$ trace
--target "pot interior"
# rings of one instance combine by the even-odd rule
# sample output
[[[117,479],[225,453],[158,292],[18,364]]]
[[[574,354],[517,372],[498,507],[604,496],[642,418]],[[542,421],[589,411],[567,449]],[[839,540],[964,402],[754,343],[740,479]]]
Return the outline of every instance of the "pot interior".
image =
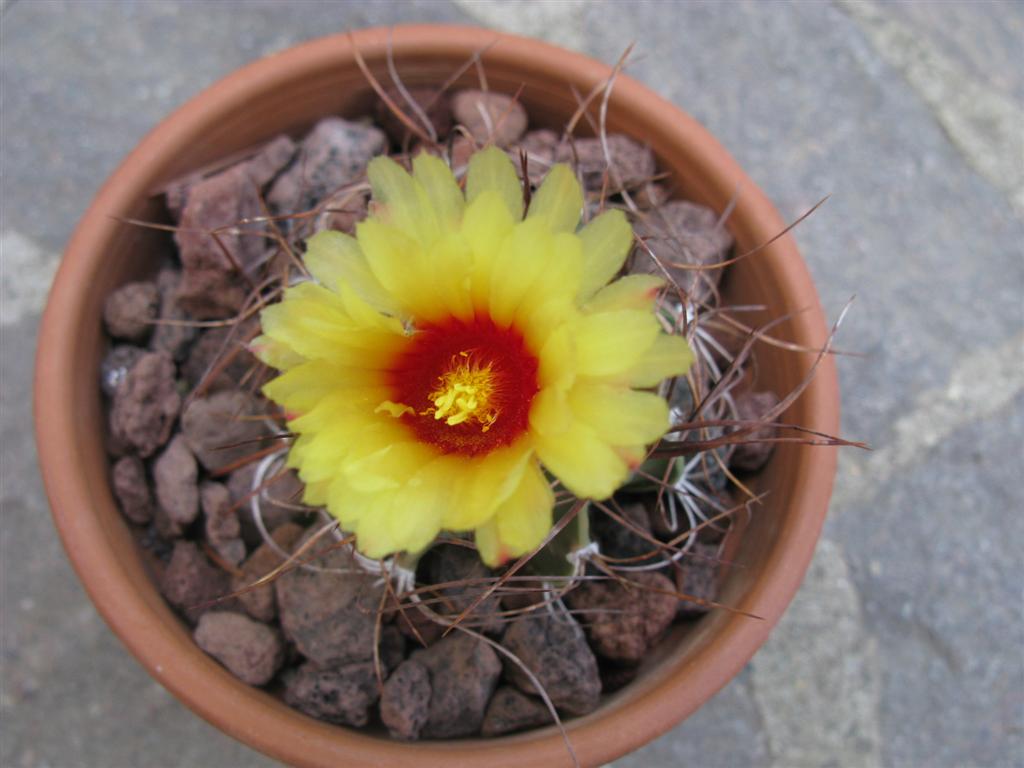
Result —
[[[287,66],[274,67],[269,60],[238,73],[203,96],[202,108],[187,107],[149,137],[114,178],[121,186],[98,199],[108,207],[90,211],[91,218],[116,217],[170,223],[157,191],[177,177],[256,146],[282,132],[300,138],[318,119],[332,114],[354,119],[371,112],[376,96],[350,55],[345,37],[333,38],[335,51],[319,40],[317,54],[291,58]],[[153,272],[171,250],[170,234],[105,220],[93,225],[91,256],[79,272],[93,290],[84,293],[68,322],[78,329],[72,354],[83,384],[74,389],[74,453],[90,484],[89,506],[98,517],[111,549],[117,551],[122,570],[161,621],[158,629],[191,646],[191,636],[144,575],[147,570],[106,486],[108,470],[101,439],[105,427],[97,380],[104,344],[100,322],[103,299],[114,286]],[[611,97],[607,130],[626,133],[653,146],[661,169],[669,172],[677,196],[723,211],[744,176],[731,161],[723,166],[717,145],[708,153],[706,134],[693,123],[682,137],[675,122],[686,118],[675,109],[637,111],[637,104],[661,103],[635,84],[624,77]],[[808,447],[780,443],[770,463],[752,482],[753,491],[772,490],[748,521],[734,548],[720,601],[758,614],[757,587],[784,554],[777,545],[785,532],[803,526],[815,537],[821,519],[799,520],[803,479],[815,468]],[[502,40],[482,56],[490,90],[519,94],[536,127],[562,128],[579,103],[569,83],[585,95],[608,71],[578,56],[560,79],[542,56],[532,60]],[[717,609],[695,623],[679,626],[646,663],[649,673],[609,698],[598,711],[569,725],[570,734],[638,701],[660,686],[668,674],[684,674],[726,632],[747,632],[740,624],[754,621],[753,630],[763,638],[782,608],[764,604],[765,623]],[[772,309],[746,319],[752,324],[806,308],[808,297],[789,282],[780,261],[797,256],[785,238],[776,246],[730,267],[722,296],[726,304],[764,304]],[[480,46],[465,41],[491,35],[479,32],[458,43],[412,48],[395,36],[395,62],[406,85],[444,83]],[[757,352],[760,385],[784,396],[802,381],[815,357],[760,344]],[[752,211],[764,203],[755,187],[750,197],[741,197],[728,223],[739,253],[752,249],[774,234]],[[822,404],[830,404],[833,394],[815,384],[782,416],[784,421],[833,432],[835,413],[822,419]],[[808,346],[822,343],[820,321],[812,311],[775,328],[775,337]],[[383,45],[376,37],[360,49],[380,82],[389,83]],[[551,728],[494,741],[529,744],[546,739],[545,754],[554,755],[564,749]],[[197,650],[190,660],[217,686],[242,686]],[[713,684],[702,683],[712,694],[747,660],[732,658]],[[576,744],[582,753],[604,761],[623,751]],[[267,747],[243,726],[218,723],[222,728],[262,748]],[[682,702],[663,722],[675,722],[702,702]],[[480,87],[474,68],[460,75],[455,86]],[[274,753],[292,762],[296,755],[286,744]],[[425,761],[438,745],[416,744]],[[592,132],[584,118],[577,133]],[[798,581],[806,562],[795,563]],[[589,111],[596,122],[599,99]],[[97,585],[89,587],[98,604]]]

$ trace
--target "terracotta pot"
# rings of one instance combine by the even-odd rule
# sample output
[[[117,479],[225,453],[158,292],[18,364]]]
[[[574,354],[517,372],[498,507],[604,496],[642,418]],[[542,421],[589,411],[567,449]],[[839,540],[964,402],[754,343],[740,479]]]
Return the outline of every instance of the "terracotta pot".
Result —
[[[353,58],[353,44],[383,79],[389,31],[373,29],[311,42],[244,67],[188,102],[147,136],[103,186],[72,237],[53,287],[39,335],[35,388],[35,417],[41,467],[56,524],[73,565],[102,616],[148,671],[197,714],[252,747],[296,766],[552,766],[570,763],[561,736],[553,727],[505,738],[407,744],[309,719],[269,694],[243,684],[195,646],[186,627],[168,607],[149,578],[110,492],[98,374],[103,342],[100,317],[104,298],[112,288],[150,270],[168,238],[114,221],[116,216],[150,219],[161,215],[162,205],[151,193],[168,180],[284,131],[299,135],[320,116],[364,114],[374,99]],[[605,763],[656,738],[695,711],[739,671],[764,641],[801,583],[826,513],[836,462],[834,449],[782,444],[755,484],[772,491],[747,528],[734,559],[740,564],[726,581],[721,601],[764,618],[759,621],[720,609],[663,644],[635,683],[611,696],[592,715],[569,722],[568,731],[582,764]],[[610,74],[608,66],[536,41],[465,27],[413,26],[392,29],[393,52],[407,83],[439,83],[476,52],[493,43],[484,56],[490,88],[512,93],[523,83],[522,99],[537,124],[561,125],[577,106],[569,85],[584,94]],[[610,105],[609,128],[648,142],[684,197],[722,210],[737,187],[744,192],[728,223],[741,251],[763,243],[785,227],[770,203],[716,141],[695,121],[629,77],[619,77]],[[814,287],[790,237],[781,238],[756,257],[731,267],[727,300],[769,305],[771,317],[800,310],[777,334],[794,343],[819,348],[827,332]],[[824,361],[810,387],[784,417],[789,421],[834,435],[839,425],[837,380],[832,361]],[[781,394],[790,391],[807,373],[814,356],[763,347],[758,354],[763,382]]]

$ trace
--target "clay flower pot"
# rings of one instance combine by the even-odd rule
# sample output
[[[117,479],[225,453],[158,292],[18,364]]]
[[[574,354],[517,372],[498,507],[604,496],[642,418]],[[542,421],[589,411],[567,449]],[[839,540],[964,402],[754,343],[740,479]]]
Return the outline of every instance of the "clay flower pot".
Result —
[[[354,45],[383,79],[389,31],[373,29],[311,42],[244,67],[191,100],[150,133],[103,186],[69,242],[40,329],[35,386],[35,413],[40,462],[55,521],[71,560],[94,603],[115,632],[150,673],[195,712],[235,738],[290,764],[303,766],[418,765],[554,766],[570,763],[561,735],[552,727],[503,738],[408,744],[312,720],[265,692],[243,684],[199,648],[150,580],[111,494],[97,371],[103,348],[101,313],[104,299],[113,287],[151,271],[167,237],[117,222],[114,217],[155,219],[163,206],[151,193],[173,178],[285,131],[297,135],[327,114],[358,115],[368,112],[374,97],[353,57]],[[798,588],[810,559],[827,509],[836,463],[835,449],[782,443],[753,487],[772,491],[745,530],[719,600],[763,619],[759,621],[720,609],[663,642],[635,683],[610,696],[595,713],[568,723],[568,734],[583,765],[600,765],[649,742],[691,714],[734,676],[763,643]],[[464,27],[410,26],[391,30],[392,49],[407,83],[440,83],[475,52],[493,43],[484,56],[490,88],[513,94],[518,88],[534,122],[560,127],[577,107],[570,86],[585,94],[610,74],[607,65],[536,41]],[[741,252],[765,242],[785,227],[770,203],[715,140],[691,118],[629,77],[619,77],[610,104],[608,131],[624,132],[650,145],[682,196],[721,211],[739,186],[744,192],[727,223]],[[770,306],[761,320],[800,310],[776,334],[796,344],[820,348],[827,334],[814,285],[789,236],[731,268],[724,302]],[[807,389],[783,419],[833,435],[839,430],[838,393],[834,366],[826,359]],[[761,345],[759,361],[763,385],[786,394],[805,377],[815,357]]]

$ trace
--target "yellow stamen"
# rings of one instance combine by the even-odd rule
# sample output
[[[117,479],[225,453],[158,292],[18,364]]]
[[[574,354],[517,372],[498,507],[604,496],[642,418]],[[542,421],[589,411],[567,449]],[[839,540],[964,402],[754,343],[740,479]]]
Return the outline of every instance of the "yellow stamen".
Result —
[[[452,358],[450,369],[438,377],[438,387],[428,396],[435,407],[429,410],[437,420],[444,419],[447,425],[453,426],[470,421],[479,423],[483,432],[488,431],[498,417],[498,413],[491,403],[494,393],[494,378],[491,363],[483,367],[471,360],[469,353],[464,351]]]
[[[415,410],[411,407],[401,403],[396,403],[386,399],[375,408],[374,413],[379,413],[384,412],[397,419],[407,413],[415,414]]]

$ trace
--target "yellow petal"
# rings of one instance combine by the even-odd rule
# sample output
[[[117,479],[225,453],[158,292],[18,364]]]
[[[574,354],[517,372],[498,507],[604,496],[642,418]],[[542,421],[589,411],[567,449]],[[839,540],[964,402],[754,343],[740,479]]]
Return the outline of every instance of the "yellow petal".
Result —
[[[440,532],[443,513],[450,500],[450,479],[442,461],[435,461],[426,465],[397,492],[395,508],[390,520],[390,530],[393,537],[400,542],[400,550],[417,554],[431,544]]]
[[[348,508],[342,509],[340,518],[344,526],[353,526],[357,538],[356,545],[361,553],[373,559],[380,559],[401,551],[417,552],[425,548],[440,531],[438,511],[443,501],[443,495],[435,488],[430,493],[422,492],[424,486],[420,483],[410,497],[410,486],[367,495],[356,494],[349,502]]]
[[[432,320],[443,314],[444,308],[432,291],[424,289],[432,283],[431,272],[427,265],[422,245],[403,231],[371,218],[357,224],[357,237],[373,274],[392,297],[400,313],[422,320]]]
[[[248,350],[262,362],[269,366],[278,370],[286,370],[305,362],[306,358],[296,352],[286,345],[276,341],[265,335],[259,335],[248,344]]]
[[[620,271],[632,245],[633,233],[624,213],[620,210],[608,210],[587,223],[578,233],[583,245],[584,261],[583,276],[579,291],[580,300],[585,300],[607,283]]]
[[[323,360],[314,360],[295,366],[263,386],[262,391],[268,398],[282,406],[289,413],[300,414],[311,410],[319,401],[333,392],[347,391],[353,399],[370,402],[383,392],[382,374],[377,371],[346,368]]]
[[[398,488],[436,457],[434,450],[426,445],[416,441],[407,441],[386,446],[363,458],[347,463],[344,469],[349,485],[358,492],[367,493]]]
[[[334,481],[340,477],[349,477],[343,470],[347,465],[357,462],[392,444],[408,440],[408,436],[393,420],[383,417],[368,420],[365,414],[370,412],[370,408],[349,409],[347,413],[334,413],[326,418],[322,403],[306,414],[290,422],[290,427],[303,433],[292,446],[289,457],[290,462],[296,461],[302,478],[305,482]],[[332,494],[336,490],[332,484]]]
[[[302,499],[303,503],[314,507],[326,505],[327,493],[329,482],[316,482],[314,483],[306,483],[303,492]]]
[[[648,457],[648,453],[645,446],[615,446],[614,449],[619,456],[626,464],[631,473],[638,469]]]
[[[583,204],[583,193],[579,183],[569,166],[557,163],[550,171],[533,197],[526,218],[541,217],[545,219],[553,232],[574,232],[579,222]]]
[[[488,567],[497,567],[505,564],[513,555],[505,551],[499,538],[497,523],[493,517],[476,528],[474,532],[474,540],[481,559]]]
[[[650,310],[659,292],[665,283],[664,279],[653,275],[637,274],[626,276],[600,289],[584,306],[584,312],[593,313],[629,309],[645,309]]]
[[[461,231],[467,243],[477,258],[494,258],[502,242],[516,222],[497,191],[485,189],[467,207],[464,214]]]
[[[437,538],[441,532],[440,519],[441,509],[445,501],[443,493],[437,493],[432,497],[437,503],[428,509],[424,509],[413,521],[407,521],[401,516],[400,511],[401,500],[399,500],[399,513],[393,517],[392,525],[404,527],[405,537],[404,544],[401,551],[417,554],[424,552]]]
[[[531,294],[534,284],[540,281],[546,285],[551,262],[554,256],[552,236],[543,220],[533,219],[516,224],[502,243],[493,263],[490,278],[489,304],[491,319],[500,327],[508,327],[524,299]]]
[[[373,217],[381,222],[395,227],[424,247],[428,246],[441,234],[441,223],[423,185],[413,178],[395,161],[385,156],[379,156],[370,161],[367,167],[367,175],[372,188],[374,202]]]
[[[306,241],[306,251],[303,260],[307,269],[319,283],[332,290],[336,289],[343,274],[343,263],[354,253],[358,253],[358,244],[349,236],[340,232],[327,230],[315,234]]]
[[[573,416],[593,429],[599,438],[611,445],[632,446],[642,446],[653,442],[662,436],[669,426],[669,410],[665,399],[649,392],[637,392],[624,387],[580,380],[569,393],[568,400]]]
[[[522,218],[523,210],[523,196],[521,184],[511,161],[504,152],[493,146],[475,153],[470,159],[466,179],[466,200],[471,203],[485,192],[495,191],[516,222]]]
[[[635,310],[620,310],[584,316],[575,324],[574,333],[576,352],[577,371],[580,375],[595,376],[605,376],[620,373],[633,365],[654,342],[659,333],[659,326],[652,313]]]
[[[445,162],[438,157],[421,152],[413,161],[413,179],[422,186],[436,213],[443,231],[451,231],[456,228],[461,219],[465,204],[465,200],[451,171]]]
[[[685,338],[678,335],[662,334],[657,335],[654,342],[619,378],[634,387],[654,387],[667,377],[685,375],[693,361],[693,354]]]
[[[497,510],[491,519],[476,530],[476,543],[484,562],[490,566],[496,566],[514,557],[518,557],[531,551],[540,544],[551,528],[554,496],[546,478],[536,462],[531,462],[524,472],[517,488]]]
[[[521,326],[529,323],[531,318],[544,307],[550,304],[561,305],[566,307],[575,306],[575,301],[583,271],[583,258],[582,243],[578,237],[570,233],[561,232],[555,235],[551,240],[550,255],[545,254],[546,267],[519,304],[516,316],[516,323]]]
[[[326,511],[340,522],[340,532],[351,540],[349,536],[357,527],[359,519],[365,515],[367,508],[371,502],[371,498],[355,494],[345,486],[345,478],[337,477],[328,482],[313,484],[307,483],[307,490],[311,485],[319,489],[315,492],[318,497],[326,500],[315,505],[310,501],[305,502],[311,506],[320,506],[325,507]],[[333,537],[329,534],[320,539],[321,544],[318,550],[325,551],[335,544]],[[338,499],[345,499],[346,503],[340,507],[336,505]],[[320,527],[316,524],[312,530]]]
[[[576,375],[574,339],[568,324],[561,324],[547,337],[540,349],[539,358],[538,383],[542,388],[553,387],[565,390],[571,386]]]
[[[299,476],[306,482],[307,488],[314,486],[321,488],[320,493],[323,499],[322,503],[330,514],[340,521],[343,530],[349,532],[353,531],[360,518],[364,516],[371,497],[361,494],[357,494],[348,486],[347,479],[343,474],[334,474],[329,479],[312,482],[307,481],[302,469]]]
[[[353,323],[362,328],[382,330],[397,335],[404,335],[404,326],[396,317],[380,313],[360,296],[351,286],[343,283],[339,287],[338,292],[341,298],[343,307]]]
[[[338,364],[364,368],[377,367],[392,357],[405,340],[404,336],[383,328],[364,328],[356,324],[349,315],[340,297],[320,286],[306,282],[288,289],[282,301],[265,309],[260,316],[264,335],[278,344],[284,345],[305,358],[330,360]]]
[[[575,420],[569,430],[555,436],[536,435],[534,439],[537,455],[546,467],[573,493],[580,498],[606,499],[625,481],[630,471],[628,465],[619,454],[597,436],[595,430]]]
[[[343,437],[356,432],[361,423],[353,409],[351,401],[343,391],[332,391],[318,400],[316,404],[305,413],[290,420],[290,426],[302,432],[292,447],[292,454],[297,453],[296,448],[302,448],[302,457],[307,458],[318,450],[322,450],[326,445],[317,446],[317,442],[322,440],[324,435]],[[351,446],[340,444],[330,449],[332,454],[349,452]],[[362,419],[368,418],[363,414]]]
[[[558,435],[564,433],[570,428],[573,418],[573,413],[570,409],[567,395],[565,390],[557,387],[547,387],[536,394],[532,403],[529,415],[529,422],[531,430],[536,434],[549,435]]]
[[[395,314],[394,302],[370,270],[356,239],[344,233],[333,231],[321,231],[306,241],[307,250],[303,258],[306,267],[317,281],[329,289],[338,290],[340,285],[348,285],[370,304],[379,310]]]
[[[371,454],[390,444],[407,441],[409,437],[404,425],[385,415],[374,413],[376,397],[365,401],[353,398],[351,391],[337,390],[324,397],[306,413],[292,419],[288,424],[301,435],[293,445],[292,454],[301,443],[303,461],[321,467],[330,474],[337,474],[343,469],[337,463],[342,458],[354,461]]]
[[[325,360],[341,366],[359,369],[383,369],[391,363],[404,345],[402,338],[385,332],[341,329],[335,330],[316,328],[293,319],[286,319],[278,324],[273,316],[263,318],[269,335],[292,348],[310,360]]]
[[[530,456],[527,441],[521,440],[518,444],[494,451],[486,456],[468,458],[462,457],[451,457],[454,462],[461,464],[456,487],[452,488],[449,505],[444,514],[442,521],[446,530],[463,531],[474,529],[492,516],[493,512],[516,489]]]
[[[447,313],[464,321],[469,321],[473,318],[474,310],[471,281],[473,268],[472,253],[464,238],[459,233],[451,233],[440,238],[431,249],[428,255],[428,260],[431,266],[431,284],[423,289],[433,293],[439,305],[443,307]]]
[[[366,509],[355,522],[356,545],[361,554],[372,559],[383,559],[394,552],[397,544],[391,534],[391,517],[395,509],[396,493],[378,494],[367,497],[365,501]]]
[[[528,348],[536,353],[543,349],[553,335],[564,329],[566,333],[573,322],[579,317],[580,313],[574,302],[564,300],[564,296],[559,296],[554,300],[543,303],[538,303],[527,296],[517,312],[513,322],[515,326],[522,335]],[[573,362],[571,356],[566,362],[571,365]],[[565,349],[571,349],[571,344],[565,344]]]
[[[470,289],[474,306],[486,310],[489,302],[492,272],[503,242],[513,228],[514,222],[512,215],[498,193],[493,190],[485,190],[466,208],[460,232],[471,254],[472,264],[470,279]]]

